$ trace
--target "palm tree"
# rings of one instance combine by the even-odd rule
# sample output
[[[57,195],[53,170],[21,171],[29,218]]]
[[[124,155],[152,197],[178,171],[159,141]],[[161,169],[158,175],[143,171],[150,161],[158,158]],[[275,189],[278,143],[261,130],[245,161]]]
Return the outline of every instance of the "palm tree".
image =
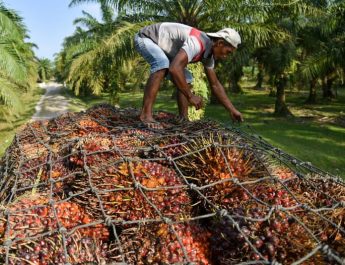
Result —
[[[119,78],[119,73],[123,67],[127,67],[130,60],[134,59],[135,55],[132,39],[133,35],[145,24],[134,24],[121,21],[114,16],[114,10],[105,3],[101,3],[101,7],[103,16],[102,22],[100,22],[90,14],[83,12],[84,17],[76,19],[75,22],[78,26],[74,34],[64,40],[64,47],[58,56],[58,63],[61,70],[60,74],[72,88],[76,94],[92,92],[94,94],[98,94],[103,91],[110,91],[115,98],[117,93],[113,91],[119,89],[115,80]]]
[[[345,64],[343,59],[345,56],[345,50],[344,46],[345,40],[345,17],[345,5],[344,1],[334,1],[330,3],[327,1],[324,7],[326,10],[326,15],[320,19],[317,24],[312,28],[311,27],[312,33],[306,36],[310,36],[311,40],[303,45],[308,47],[308,53],[301,68],[304,75],[311,82],[310,91],[309,102],[314,103],[316,94],[315,87],[316,79],[322,79],[323,98],[330,98],[334,97],[332,86],[333,82],[338,79],[343,80],[345,73]]]
[[[39,79],[41,82],[45,82],[51,78],[52,76],[53,71],[52,68],[52,62],[47,58],[43,58],[38,60],[38,71]]]
[[[36,66],[33,50],[34,45],[24,41],[27,37],[26,29],[21,19],[14,10],[6,8],[3,3],[0,2],[0,26],[1,30],[0,37],[0,105],[12,108],[12,110],[18,110],[20,107],[19,93],[21,91],[30,89],[36,81],[37,77]]]

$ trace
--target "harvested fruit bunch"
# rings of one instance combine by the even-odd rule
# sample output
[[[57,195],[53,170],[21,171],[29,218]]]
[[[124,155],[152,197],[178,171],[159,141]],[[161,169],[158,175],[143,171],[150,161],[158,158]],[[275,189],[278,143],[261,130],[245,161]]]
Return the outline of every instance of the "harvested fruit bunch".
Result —
[[[91,237],[84,235],[78,229],[69,235],[65,235],[64,240],[61,234],[57,233],[52,233],[41,238],[29,239],[17,242],[11,246],[8,255],[8,264],[19,265],[35,264],[36,265],[60,264],[62,265],[68,262],[72,264],[85,264],[89,262],[92,264],[106,264],[108,259],[108,244],[103,242],[96,237]],[[4,249],[0,249],[0,262],[4,265],[6,256]],[[66,247],[66,253],[65,250],[65,245]]]
[[[191,261],[194,264],[203,265],[212,264],[210,253],[210,242],[209,244],[210,233],[204,228],[193,222],[186,224],[175,224],[170,226],[166,224],[145,225],[138,228],[133,228],[122,231],[119,241],[123,242],[122,247],[122,254],[118,247],[114,247],[111,253],[112,259],[118,262],[124,261],[128,264],[186,264]]]
[[[89,253],[106,252],[102,241],[108,241],[109,237],[109,231],[103,224],[93,224],[87,227],[77,227],[79,226],[86,225],[95,221],[91,216],[87,215],[82,207],[77,204],[64,201],[62,202],[56,201],[53,207],[46,197],[42,195],[32,195],[14,202],[6,208],[6,212],[2,213],[0,221],[0,243],[11,242],[9,250],[9,256],[10,264],[17,264],[21,261],[23,262],[19,264],[27,264],[31,262],[35,264],[62,264],[67,261],[63,246],[66,245],[68,253],[73,261],[78,262],[89,261],[90,257],[95,260],[93,255],[86,255],[89,248],[94,249]],[[5,246],[0,246],[1,257],[5,257],[6,253]],[[61,229],[66,230],[64,243],[62,239]],[[72,252],[79,249],[77,254]],[[69,230],[73,231],[68,233]]]
[[[98,196],[91,192],[86,192],[72,199],[85,206],[88,212],[96,216],[102,216],[100,205],[102,205],[107,215],[118,222],[123,221],[135,221],[142,222],[150,218],[159,219],[163,216],[169,217],[175,219],[181,219],[190,215],[190,200],[181,180],[173,170],[153,162],[144,161],[140,162],[123,163],[117,166],[108,166],[105,172],[100,171],[92,173],[90,177],[92,185],[97,192]],[[73,189],[77,191],[88,189],[89,185],[85,178],[81,178],[74,184]]]
[[[85,162],[89,165],[97,166],[102,165],[103,161],[113,157],[115,160],[120,158],[120,154],[117,153],[114,149],[114,144],[112,139],[108,136],[90,135],[86,137],[80,138],[71,150],[71,155],[69,158],[69,162],[73,165],[83,167]]]
[[[156,161],[164,165],[173,165],[172,161],[167,160],[170,158],[175,158],[185,154],[186,149],[185,151],[186,140],[182,136],[176,135],[171,135],[171,136],[160,138],[153,138],[153,142],[149,142],[152,147],[149,151],[145,150],[145,152],[142,152],[141,157],[146,157],[151,158],[158,159],[160,160]]]
[[[344,223],[343,217],[345,213],[345,209],[339,205],[336,209],[329,210],[325,209],[320,216],[315,205],[323,199],[314,195],[314,202],[310,201],[311,196],[306,187],[303,192],[298,190],[297,186],[302,187],[301,180],[292,178],[280,185],[279,183],[273,184],[266,179],[254,185],[250,184],[234,189],[228,198],[222,201],[221,207],[227,210],[229,215],[236,217],[233,222],[229,219],[224,218],[212,223],[212,245],[219,264],[238,263],[253,260],[276,260],[283,264],[289,264],[301,259],[321,244],[328,244],[337,255],[345,254]],[[319,251],[309,259],[310,264],[332,264],[336,262]],[[336,191],[339,200],[344,192],[338,185]],[[296,187],[292,189],[284,189],[290,185]],[[305,209],[304,205],[308,205],[310,210]],[[232,249],[226,253],[225,249]],[[277,207],[283,207],[279,211]],[[312,185],[308,184],[309,190]],[[237,228],[234,224],[238,224]],[[307,196],[307,199],[302,196]]]
[[[330,245],[335,252],[340,253],[345,253],[345,209],[344,205],[345,197],[345,186],[331,179],[326,180],[319,178],[309,178],[307,179],[297,179],[284,182],[287,188],[295,197],[297,202],[301,204],[304,211],[302,213],[301,209],[296,209],[294,212],[303,222],[305,226],[309,228],[322,243]]]
[[[114,145],[118,148],[121,153],[122,156],[137,156],[141,151],[141,149],[143,149],[147,148],[147,143],[149,138],[154,136],[155,135],[151,132],[139,129],[129,129],[131,130],[127,130],[116,133],[116,137],[114,137]]]
[[[233,180],[243,181],[254,180],[267,174],[262,162],[258,160],[257,156],[251,151],[239,148],[240,144],[239,140],[228,140],[224,139],[219,135],[214,138],[211,134],[206,138],[202,138],[196,139],[190,144],[185,147],[185,156],[177,162],[179,166],[183,171],[187,177],[189,181],[194,183],[200,187],[210,185],[202,190],[203,195],[215,204],[220,204],[229,197],[231,197],[231,193],[240,187]],[[205,200],[206,208],[209,203]]]
[[[313,250],[317,245],[317,243],[310,234],[308,234],[302,226],[296,222],[287,214],[281,211],[275,211],[267,221],[252,221],[241,218],[235,218],[233,223],[230,219],[225,218],[215,221],[210,225],[212,254],[215,258],[215,264],[237,264],[242,262],[255,261],[259,263],[262,261],[277,261],[283,264],[290,264],[302,258]],[[269,209],[252,206],[251,209],[241,207],[235,208],[228,214],[242,216],[248,218],[256,218],[269,216]],[[308,264],[323,264],[327,261],[320,250],[308,259]],[[238,224],[238,228],[233,224]]]
[[[73,228],[79,225],[87,224],[96,220],[89,216],[81,206],[75,203],[64,201],[56,201],[53,205],[49,202],[48,198],[42,195],[30,195],[29,197],[18,200],[7,206],[6,212],[3,212],[0,222],[0,237],[2,241],[8,240],[21,239],[28,237],[41,235],[47,232],[55,231],[63,227],[67,229]],[[108,230],[99,225],[92,230],[85,229],[84,234],[96,235],[105,240],[109,235]]]

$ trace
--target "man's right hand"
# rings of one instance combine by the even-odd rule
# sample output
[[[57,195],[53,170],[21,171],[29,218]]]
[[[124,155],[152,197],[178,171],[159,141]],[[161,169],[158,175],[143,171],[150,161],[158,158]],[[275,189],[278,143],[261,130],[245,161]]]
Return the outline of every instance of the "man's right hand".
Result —
[[[193,93],[192,96],[188,99],[189,103],[193,105],[193,107],[194,105],[197,111],[199,109],[202,108],[203,104],[203,100],[202,97],[194,95]]]
[[[231,110],[230,115],[233,122],[242,122],[244,121],[243,118],[242,114],[238,111],[238,110],[235,109]]]

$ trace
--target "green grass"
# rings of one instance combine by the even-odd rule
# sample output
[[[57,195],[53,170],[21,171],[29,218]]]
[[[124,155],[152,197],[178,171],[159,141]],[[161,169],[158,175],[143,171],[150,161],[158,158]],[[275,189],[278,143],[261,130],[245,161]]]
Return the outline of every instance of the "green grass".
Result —
[[[35,107],[40,98],[44,93],[43,89],[38,88],[28,92],[22,94],[21,97],[23,108],[18,116],[13,115],[9,114],[6,118],[0,116],[0,157],[3,155],[6,149],[11,143],[14,137],[15,133],[19,130],[22,125],[27,123],[31,118],[35,112]]]

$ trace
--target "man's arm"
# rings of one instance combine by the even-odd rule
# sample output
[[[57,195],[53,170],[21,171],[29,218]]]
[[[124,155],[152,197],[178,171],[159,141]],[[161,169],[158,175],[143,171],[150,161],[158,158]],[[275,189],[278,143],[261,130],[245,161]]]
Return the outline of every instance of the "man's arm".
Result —
[[[243,120],[242,114],[235,108],[230,100],[227,95],[224,88],[220,82],[219,81],[215,72],[213,68],[210,68],[204,67],[207,78],[209,82],[211,88],[214,94],[222,105],[228,110],[230,114],[233,121],[237,121],[242,122]]]
[[[193,94],[190,89],[186,81],[184,73],[184,70],[188,63],[188,57],[186,52],[182,49],[180,49],[180,50],[171,63],[169,68],[169,72],[171,76],[174,83],[177,87],[187,98],[190,103],[196,107],[196,109],[200,109],[202,107],[203,101],[202,103],[202,98]]]

